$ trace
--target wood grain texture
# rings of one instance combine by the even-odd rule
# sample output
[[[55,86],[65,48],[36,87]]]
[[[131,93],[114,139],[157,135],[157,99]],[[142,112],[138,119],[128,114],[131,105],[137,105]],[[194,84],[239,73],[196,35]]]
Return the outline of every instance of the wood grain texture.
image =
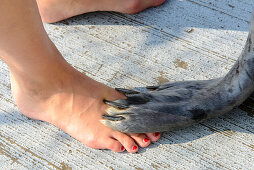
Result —
[[[254,0],[169,0],[163,6],[151,9],[136,15],[127,15],[110,12],[101,12],[85,14],[56,24],[44,24],[46,30],[53,41],[69,63],[83,73],[101,82],[113,87],[135,87],[160,84],[170,81],[186,80],[209,79],[224,75],[231,67],[236,60],[244,45],[248,34],[251,12],[254,7]],[[0,61],[0,165],[0,169],[133,169],[254,169],[254,135],[253,100],[247,101],[243,107],[238,108],[223,116],[181,130],[164,133],[161,140],[144,149],[140,149],[139,154],[115,153],[105,150],[94,150],[85,146],[54,126],[44,122],[29,119],[21,114],[16,107],[11,95],[8,68],[4,63]]]

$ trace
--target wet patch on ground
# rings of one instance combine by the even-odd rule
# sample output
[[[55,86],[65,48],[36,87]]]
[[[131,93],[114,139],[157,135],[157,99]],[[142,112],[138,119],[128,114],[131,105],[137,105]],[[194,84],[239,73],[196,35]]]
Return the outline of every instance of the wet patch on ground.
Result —
[[[179,60],[181,59],[176,59],[174,62],[174,64],[176,68],[180,68],[187,69],[188,67],[188,63],[184,61]]]

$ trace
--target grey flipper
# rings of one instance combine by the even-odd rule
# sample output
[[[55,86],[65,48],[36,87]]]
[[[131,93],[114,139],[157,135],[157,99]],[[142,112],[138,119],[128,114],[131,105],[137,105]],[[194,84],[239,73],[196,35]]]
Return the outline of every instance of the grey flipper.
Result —
[[[254,14],[252,14],[251,27],[246,44],[239,58],[229,72],[223,77],[211,80],[189,81],[185,81],[165,84],[160,86],[152,86],[147,88],[152,91],[144,93],[136,93],[136,91],[120,89],[127,95],[127,100],[117,100],[113,102],[109,102],[111,107],[107,111],[108,115],[105,115],[102,123],[111,128],[119,131],[131,133],[138,133],[159,132],[172,130],[189,126],[207,119],[221,115],[231,110],[240,104],[249,97],[254,90]]]

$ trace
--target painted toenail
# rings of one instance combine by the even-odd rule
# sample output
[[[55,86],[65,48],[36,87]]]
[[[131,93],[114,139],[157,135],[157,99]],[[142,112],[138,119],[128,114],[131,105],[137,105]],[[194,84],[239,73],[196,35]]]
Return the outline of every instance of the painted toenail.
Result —
[[[157,132],[153,134],[155,135],[153,136],[157,137],[161,134],[158,132]]]
[[[132,150],[136,150],[137,148],[137,146],[133,146],[132,149]]]
[[[145,138],[142,140],[145,142],[149,142],[149,139]]]
[[[124,146],[121,146],[121,151],[124,151],[125,150]]]

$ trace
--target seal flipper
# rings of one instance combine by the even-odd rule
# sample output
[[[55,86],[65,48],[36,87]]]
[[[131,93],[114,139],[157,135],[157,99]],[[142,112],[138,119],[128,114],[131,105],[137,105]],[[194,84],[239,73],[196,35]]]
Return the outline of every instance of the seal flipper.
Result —
[[[173,130],[186,127],[205,120],[209,118],[221,115],[229,111],[240,104],[249,97],[254,90],[254,11],[252,15],[250,32],[244,49],[238,60],[226,76],[218,79],[210,80],[168,83],[160,86],[153,86],[152,91],[145,93],[135,94],[129,97],[125,100],[118,100],[113,102],[127,103],[129,108],[121,110],[117,109],[112,114],[114,118],[105,116],[102,123],[111,128],[119,131],[131,133],[144,133]],[[120,118],[124,116],[124,120]]]

